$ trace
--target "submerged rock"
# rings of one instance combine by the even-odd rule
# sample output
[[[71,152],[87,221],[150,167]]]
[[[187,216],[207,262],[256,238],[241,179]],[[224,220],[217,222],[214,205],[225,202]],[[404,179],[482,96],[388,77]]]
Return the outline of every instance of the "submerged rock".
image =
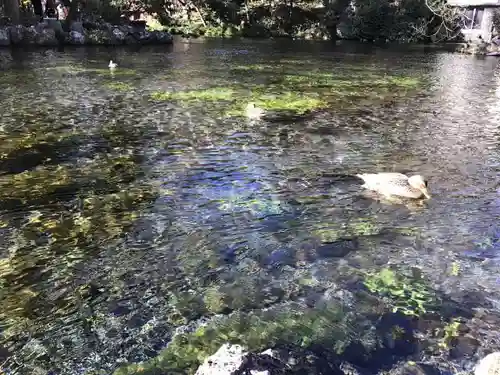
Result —
[[[438,368],[431,364],[423,363],[408,362],[404,362],[398,364],[393,368],[389,371],[389,375],[441,375],[442,373]]]
[[[315,374],[350,375],[360,375],[360,371],[356,367],[349,363],[341,361],[336,357],[332,358],[324,355],[319,355],[311,351],[299,348],[295,349],[268,349],[261,353],[257,353],[247,352],[243,347],[236,345],[224,344],[215,354],[206,359],[204,363],[197,370],[196,375],[273,375],[298,374],[311,375]]]
[[[8,29],[6,28],[1,28],[0,31],[0,46],[6,46],[10,45],[10,34]]]
[[[247,353],[240,345],[223,344],[215,354],[205,359],[204,363],[200,366],[196,372],[196,375],[232,375],[237,373],[237,371],[241,369],[245,360]]]
[[[494,352],[489,354],[480,361],[476,367],[474,374],[477,375],[500,375],[500,352]]]

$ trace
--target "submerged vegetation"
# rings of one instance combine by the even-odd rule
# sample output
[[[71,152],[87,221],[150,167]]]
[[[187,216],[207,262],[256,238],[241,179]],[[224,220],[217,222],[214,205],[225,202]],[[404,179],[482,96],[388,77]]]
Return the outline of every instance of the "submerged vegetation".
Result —
[[[124,92],[128,92],[132,90],[133,88],[134,87],[130,84],[123,82],[109,82],[111,83],[106,83],[105,86],[109,89]]]
[[[366,286],[371,292],[379,294],[381,296],[389,298],[393,307],[393,312],[401,311],[404,314],[418,316],[426,313],[437,306],[438,302],[433,294],[422,279],[420,273],[416,272],[413,278],[397,273],[389,268],[385,268],[377,272],[373,272],[367,273],[364,282]]]
[[[324,67],[311,68],[312,63],[290,58],[262,63],[213,68],[208,75],[204,70],[184,66],[149,76],[75,67],[59,69],[36,69],[30,87],[10,87],[0,135],[0,252],[0,293],[2,329],[0,343],[14,355],[6,359],[3,368],[36,373],[84,371],[88,374],[193,374],[197,366],[223,343],[239,343],[254,351],[275,347],[322,348],[340,356],[352,345],[354,353],[370,353],[414,340],[411,323],[435,319],[429,329],[440,350],[451,350],[462,333],[457,312],[436,318],[442,298],[417,271],[407,272],[407,265],[388,267],[387,245],[395,253],[412,246],[407,244],[424,236],[421,226],[398,217],[395,223],[383,220],[368,206],[356,207],[336,184],[327,175],[348,169],[347,163],[337,162],[339,138],[331,132],[338,122],[351,123],[357,118],[339,116],[344,108],[365,109],[362,100],[376,108],[385,98],[410,97],[424,85],[420,77],[397,72],[384,74],[362,63],[333,69],[329,60]],[[252,128],[238,118],[249,101],[265,109],[317,116],[303,126],[262,123]],[[350,158],[364,153],[358,134],[386,139],[391,135],[364,130],[344,143]],[[384,165],[387,149],[378,149],[379,143],[372,143],[368,154],[374,164]],[[24,99],[31,91],[42,99],[36,106]],[[467,269],[456,264],[451,271],[456,278]],[[35,91],[50,84],[53,90],[49,95]],[[220,111],[235,118],[219,118]],[[78,85],[78,96],[68,82]],[[16,81],[9,76],[1,85]]]
[[[233,89],[219,88],[208,88],[210,89],[200,90],[185,91],[175,92],[155,92],[151,95],[153,99],[160,100],[168,100],[191,101],[195,102],[200,101],[230,101],[234,99],[236,93]]]
[[[282,344],[292,344],[308,348],[311,344],[324,345],[340,352],[347,346],[354,333],[345,329],[346,317],[337,307],[331,306],[321,310],[309,309],[292,305],[261,312],[243,313],[236,313],[226,317],[216,319],[212,324],[201,327],[189,333],[177,335],[168,346],[159,356],[148,362],[131,365],[115,371],[114,375],[136,374],[153,375],[161,372],[194,374],[198,365],[207,357],[215,352],[223,344],[228,342],[242,345],[252,350],[259,351]]]
[[[351,101],[361,98],[366,98],[370,99],[393,95],[398,92],[417,89],[421,83],[419,79],[412,77],[381,75],[369,72],[357,72],[351,75],[291,70],[289,75],[279,64],[276,68],[267,64],[258,65],[236,66],[232,70],[243,72],[242,81],[249,84],[231,85],[227,87],[212,87],[205,89],[166,92],[162,91],[153,92],[150,98],[160,101],[176,101],[187,104],[206,103],[220,103],[227,107],[225,114],[229,116],[242,116],[246,105],[250,102],[254,102],[257,106],[267,110],[285,110],[294,112],[299,115],[314,110],[326,108],[332,105],[352,105]],[[260,75],[259,79],[254,80],[256,72]],[[260,80],[269,81],[266,83],[259,83]]]

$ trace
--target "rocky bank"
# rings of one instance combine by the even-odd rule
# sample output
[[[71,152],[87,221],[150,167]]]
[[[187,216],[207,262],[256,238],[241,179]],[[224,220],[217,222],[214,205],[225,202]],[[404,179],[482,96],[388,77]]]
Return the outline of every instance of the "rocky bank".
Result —
[[[99,45],[170,44],[172,43],[172,36],[170,33],[161,31],[148,31],[143,27],[137,27],[133,25],[112,25],[108,23],[95,23],[73,22],[68,30],[64,30],[61,23],[56,20],[44,20],[46,21],[30,26],[16,25],[0,26],[0,47],[17,46],[53,46],[61,44],[78,45]]]

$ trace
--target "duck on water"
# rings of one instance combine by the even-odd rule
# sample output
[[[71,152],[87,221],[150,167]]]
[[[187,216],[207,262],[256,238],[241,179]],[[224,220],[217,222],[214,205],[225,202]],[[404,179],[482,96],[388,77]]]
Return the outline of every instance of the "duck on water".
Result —
[[[424,197],[430,200],[431,196],[428,190],[428,182],[420,175],[414,175],[410,177],[400,173],[389,173],[358,174],[356,176],[364,181],[363,187],[369,190],[375,191],[387,197],[395,196],[404,198],[419,199]]]

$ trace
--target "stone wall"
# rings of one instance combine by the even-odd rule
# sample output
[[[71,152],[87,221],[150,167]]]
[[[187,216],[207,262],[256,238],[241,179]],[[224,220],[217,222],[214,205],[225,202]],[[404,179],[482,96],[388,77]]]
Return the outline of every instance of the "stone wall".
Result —
[[[6,26],[0,27],[0,46],[23,45],[54,46],[59,44],[82,45],[118,45],[127,44],[131,45],[136,44],[171,44],[173,39],[171,34],[161,31],[148,31],[144,29],[139,29],[131,25],[112,25],[108,23],[93,24],[78,22],[73,22],[69,31],[65,31],[59,21],[49,19],[36,25],[27,27],[22,25]]]

